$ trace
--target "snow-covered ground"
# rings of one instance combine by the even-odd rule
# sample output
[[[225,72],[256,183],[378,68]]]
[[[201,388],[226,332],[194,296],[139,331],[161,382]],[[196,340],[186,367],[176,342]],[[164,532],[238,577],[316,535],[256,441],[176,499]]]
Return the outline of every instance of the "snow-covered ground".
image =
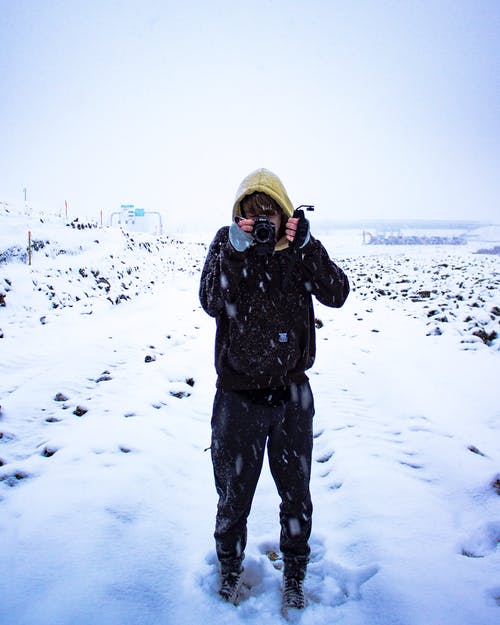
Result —
[[[76,223],[68,226],[57,216],[3,203],[0,207],[0,618],[2,625],[261,625],[281,623],[278,498],[267,466],[259,484],[250,518],[246,568],[247,598],[236,608],[217,599],[217,569],[212,535],[216,503],[209,452],[211,407],[215,381],[212,358],[215,323],[199,307],[197,294],[200,271],[212,233],[158,237]],[[354,289],[343,309],[332,310],[316,304],[318,356],[310,375],[316,403],[314,462],[312,484],[314,504],[312,558],[305,583],[309,606],[293,618],[304,625],[492,625],[500,620],[500,427],[499,377],[500,257],[473,253],[483,242],[456,247],[390,249],[361,245],[361,232],[315,233],[349,275]],[[29,229],[36,244],[30,267],[25,253]]]

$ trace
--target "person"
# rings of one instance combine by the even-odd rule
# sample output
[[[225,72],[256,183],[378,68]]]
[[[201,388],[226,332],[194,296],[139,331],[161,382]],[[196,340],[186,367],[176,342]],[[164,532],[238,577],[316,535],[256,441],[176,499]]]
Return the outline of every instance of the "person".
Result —
[[[218,501],[214,536],[220,568],[220,595],[229,602],[237,603],[242,577],[247,534],[247,520],[262,466],[266,445],[270,469],[280,497],[280,549],[283,559],[282,601],[284,607],[302,608],[305,604],[303,585],[310,549],[308,542],[311,531],[312,505],[309,485],[312,455],[314,402],[306,371],[313,365],[315,354],[315,322],[312,295],[325,306],[341,307],[350,293],[347,275],[331,260],[322,244],[310,234],[309,223],[302,214],[294,214],[293,206],[280,179],[267,169],[260,169],[246,176],[238,189],[233,208],[231,225],[220,228],[210,246],[201,276],[199,295],[202,308],[216,320],[215,363],[217,378],[211,425],[211,454]],[[263,243],[260,229],[263,215],[272,225],[272,245]]]

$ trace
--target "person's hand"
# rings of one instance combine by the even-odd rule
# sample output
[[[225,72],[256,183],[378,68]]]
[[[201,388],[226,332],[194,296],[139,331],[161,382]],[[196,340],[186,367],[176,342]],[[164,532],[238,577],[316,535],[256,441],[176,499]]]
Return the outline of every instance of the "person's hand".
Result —
[[[296,235],[299,218],[290,217],[287,222],[286,227],[286,237],[291,244],[294,240]]]
[[[245,232],[249,234],[251,234],[253,230],[254,226],[254,221],[253,219],[249,219],[241,218],[243,219],[238,219],[237,223],[239,227],[240,228]]]
[[[289,218],[286,225],[286,237],[291,245],[300,249],[306,245],[309,241],[310,237],[309,221],[304,216],[303,211],[294,211],[298,216]]]

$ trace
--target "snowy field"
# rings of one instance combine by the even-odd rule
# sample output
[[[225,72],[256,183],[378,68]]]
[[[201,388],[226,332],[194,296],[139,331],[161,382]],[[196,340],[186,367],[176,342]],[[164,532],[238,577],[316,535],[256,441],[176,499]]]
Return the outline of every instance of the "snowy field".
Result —
[[[67,225],[58,216],[1,203],[0,208],[0,621],[4,625],[261,625],[281,623],[278,500],[268,468],[264,469],[250,518],[246,565],[246,597],[237,608],[217,598],[217,569],[212,536],[216,503],[210,459],[210,418],[215,380],[212,358],[215,323],[200,308],[197,295],[200,271],[212,233],[155,237],[80,224]],[[354,288],[344,308],[332,311],[316,303],[318,356],[310,375],[316,406],[312,488],[314,504],[312,558],[305,584],[308,607],[293,619],[304,625],[492,625],[500,622],[500,338],[500,256],[472,253],[500,239],[494,228],[466,246],[394,248],[362,246],[360,231],[323,232],[312,230],[347,273]],[[29,266],[26,251],[28,229],[36,247]]]

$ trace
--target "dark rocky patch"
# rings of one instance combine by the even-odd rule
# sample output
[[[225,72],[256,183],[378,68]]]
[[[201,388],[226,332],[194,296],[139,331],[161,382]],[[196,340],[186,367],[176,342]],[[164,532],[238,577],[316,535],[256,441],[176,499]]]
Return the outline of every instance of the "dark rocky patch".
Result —
[[[21,471],[16,471],[15,473],[9,474],[0,475],[0,482],[4,482],[7,486],[12,487],[16,486],[23,480],[32,477],[28,473]]]

